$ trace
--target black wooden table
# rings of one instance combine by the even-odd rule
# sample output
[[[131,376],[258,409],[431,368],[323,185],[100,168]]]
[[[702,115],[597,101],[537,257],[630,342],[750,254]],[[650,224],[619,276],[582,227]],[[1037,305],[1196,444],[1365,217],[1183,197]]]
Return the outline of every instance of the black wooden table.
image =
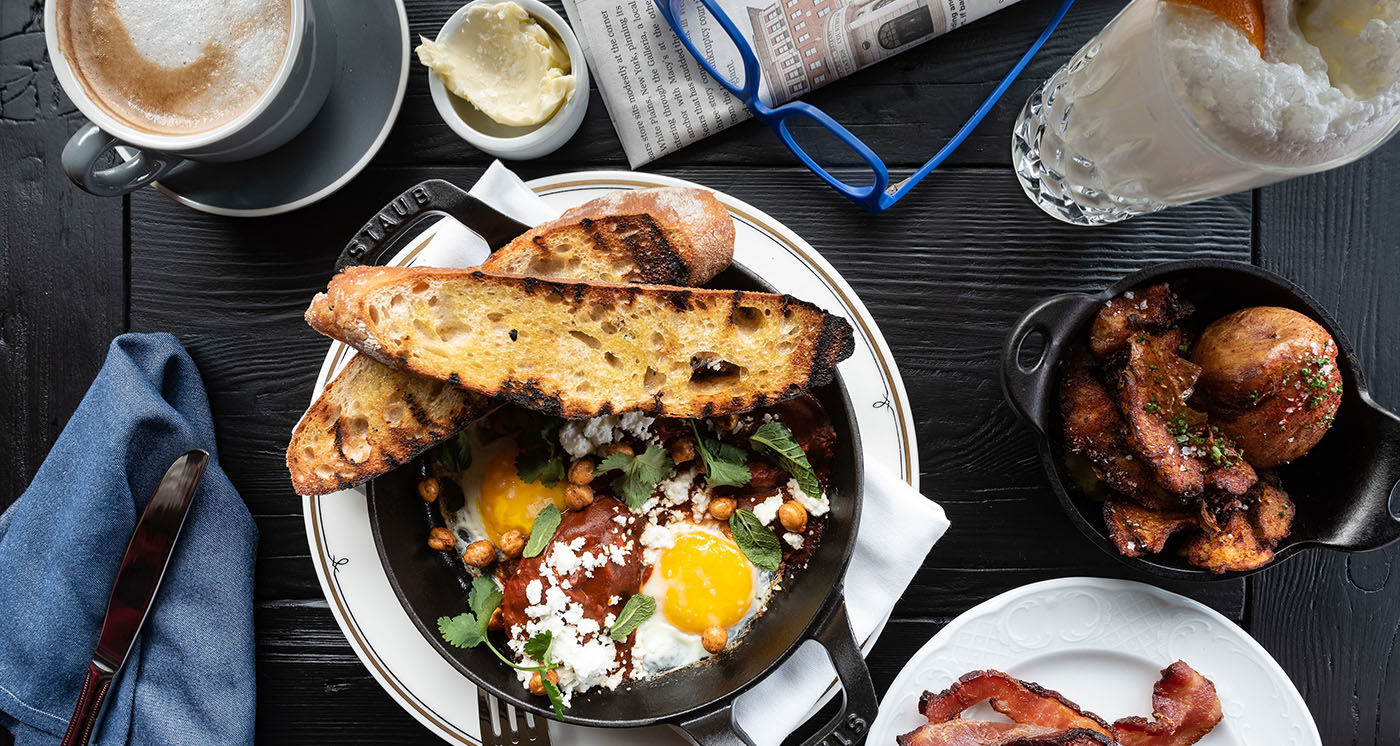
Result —
[[[856,288],[880,324],[902,368],[917,422],[923,491],[943,503],[954,526],[929,557],[868,660],[882,692],[910,654],[954,616],[984,599],[1027,582],[1072,575],[1124,576],[1121,566],[1087,543],[1061,512],[1038,464],[1031,435],[1004,404],[995,372],[1000,345],[1011,321],[1037,299],[1063,291],[1094,290],[1152,263],[1201,255],[1254,262],[1291,278],[1330,308],[1350,335],[1379,402],[1400,409],[1400,209],[1400,139],[1351,167],[1104,228],[1074,228],[1046,218],[1024,198],[1008,166],[1010,122],[1030,91],[1107,21],[1122,3],[1083,2],[988,120],[951,160],[889,214],[873,218],[848,205],[802,168],[763,127],[749,122],[646,167],[728,192],[781,220],[821,250]],[[353,654],[331,616],[312,570],[301,512],[282,465],[286,438],[306,403],[327,343],[300,319],[311,294],[324,287],[340,248],[367,216],[407,186],[431,176],[469,185],[490,161],[440,123],[416,64],[398,123],[373,164],[341,192],[315,206],[271,219],[232,219],[200,214],[148,190],[124,199],[93,198],[70,184],[57,165],[62,143],[84,121],[57,86],[44,48],[41,1],[0,3],[0,419],[0,509],[21,493],[98,369],[112,336],[128,330],[173,332],[185,344],[204,374],[218,428],[222,464],[255,515],[261,532],[256,594],[259,741],[270,743],[396,744],[436,742],[379,688]],[[1326,744],[1400,744],[1400,573],[1390,571],[1400,547],[1352,556],[1313,550],[1244,581],[1170,587],[1205,602],[1240,623],[1276,657],[1306,698]],[[865,139],[894,167],[919,165],[952,133],[1048,18],[1052,2],[1030,0],[808,96]],[[627,167],[596,91],[587,121],[569,146],[547,159],[512,165],[526,178],[571,170]],[[410,0],[412,35],[433,35],[459,1]]]

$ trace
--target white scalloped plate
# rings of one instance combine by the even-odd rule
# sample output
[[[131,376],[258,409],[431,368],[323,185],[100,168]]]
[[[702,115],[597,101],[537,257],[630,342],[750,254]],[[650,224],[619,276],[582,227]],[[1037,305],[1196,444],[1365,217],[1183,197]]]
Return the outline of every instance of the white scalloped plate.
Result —
[[[395,597],[374,545],[364,489],[352,489],[320,497],[303,497],[303,512],[313,562],[331,611],[358,657],[390,696],[422,724],[449,743],[479,745],[476,688],[441,657],[420,634]],[[872,317],[850,287],[815,249],[786,227],[747,204],[717,191],[716,196],[730,211],[736,222],[735,260],[769,280],[778,290],[814,303],[849,320],[855,331],[856,352],[839,366],[852,401],[867,467],[875,464],[918,488],[917,453],[911,409],[895,361]],[[635,172],[591,171],[541,178],[527,184],[559,211],[614,190],[694,184],[669,177]],[[671,728],[593,729],[550,722],[550,739],[557,746],[593,744],[683,745],[688,742]],[[317,394],[348,355],[344,344],[333,343],[328,351],[314,390]],[[834,684],[813,708],[813,713],[839,690]],[[861,646],[867,654],[880,634],[879,628]]]
[[[1212,609],[1182,596],[1138,582],[1080,577],[1039,582],[1003,593],[965,612],[938,633],[915,654],[887,691],[867,743],[883,745],[927,722],[917,711],[919,695],[925,690],[940,691],[970,670],[995,668],[1056,691],[1109,721],[1132,715],[1151,716],[1150,695],[1161,669],[1180,658],[1215,683],[1225,718],[1198,744],[1205,746],[1322,746],[1318,730],[1300,694],[1274,659],[1241,628]],[[981,705],[972,716],[1001,718]]]

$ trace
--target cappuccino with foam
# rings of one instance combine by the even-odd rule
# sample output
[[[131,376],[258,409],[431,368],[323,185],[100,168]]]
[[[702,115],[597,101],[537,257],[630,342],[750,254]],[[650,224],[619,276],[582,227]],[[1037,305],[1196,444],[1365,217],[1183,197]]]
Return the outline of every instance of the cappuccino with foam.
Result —
[[[58,0],[56,17],[59,46],[75,77],[89,98],[112,117],[133,128],[161,135],[187,135],[213,130],[252,108],[272,86],[288,50],[292,18],[291,0]]]

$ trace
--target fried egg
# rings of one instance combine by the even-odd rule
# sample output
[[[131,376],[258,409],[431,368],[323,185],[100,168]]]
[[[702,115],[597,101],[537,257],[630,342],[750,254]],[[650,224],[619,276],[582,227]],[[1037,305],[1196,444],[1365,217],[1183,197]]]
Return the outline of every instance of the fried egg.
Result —
[[[726,628],[732,643],[763,608],[772,592],[773,574],[755,569],[725,530],[714,521],[699,522],[673,522],[664,526],[649,525],[642,535],[645,562],[651,568],[641,592],[657,600],[657,612],[638,628],[632,654],[636,676],[647,676],[689,664],[709,656],[701,642],[701,635],[710,625]]]
[[[519,477],[515,463],[519,448],[514,439],[508,436],[499,438],[489,443],[483,443],[477,430],[473,429],[470,434],[472,465],[460,475],[459,482],[464,498],[464,507],[455,515],[455,528],[468,534],[474,540],[485,538],[498,545],[503,534],[513,529],[528,535],[539,512],[551,502],[562,510],[565,506],[564,494],[567,485],[562,480],[549,488],[539,481],[526,482]]]

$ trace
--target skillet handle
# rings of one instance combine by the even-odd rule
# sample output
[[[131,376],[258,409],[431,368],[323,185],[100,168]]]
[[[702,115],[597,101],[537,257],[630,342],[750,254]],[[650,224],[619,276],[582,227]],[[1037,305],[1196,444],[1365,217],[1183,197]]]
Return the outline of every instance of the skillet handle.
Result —
[[[423,217],[435,214],[449,215],[483,238],[492,250],[499,248],[531,228],[500,212],[447,181],[432,178],[414,185],[379,210],[354,236],[342,252],[336,264],[337,272],[349,266],[381,264],[390,252],[400,249],[400,242]]]
[[[1366,392],[1361,392],[1366,422],[1363,433],[1364,442],[1371,443],[1376,450],[1369,458],[1373,466],[1370,473],[1362,477],[1360,515],[1366,516],[1366,523],[1346,542],[1334,545],[1338,548],[1350,551],[1362,551],[1380,548],[1400,539],[1400,417],[1373,401]]]
[[[1052,393],[1055,362],[1075,331],[1083,311],[1099,302],[1099,298],[1081,293],[1068,293],[1051,297],[1031,308],[1017,321],[1004,344],[1001,363],[1001,379],[1004,396],[1014,411],[1044,437],[1049,426],[1049,404]],[[1044,345],[1039,358],[1029,365],[1023,365],[1019,357],[1020,351],[1029,336],[1037,332],[1044,337]]]
[[[864,658],[851,630],[843,599],[812,637],[825,648],[837,672],[842,689],[843,701],[840,711],[804,742],[803,746],[815,746],[819,743],[853,744],[862,741],[878,713],[879,702]],[[753,742],[734,719],[732,701],[720,709],[680,723],[678,727],[700,746],[754,746]]]

